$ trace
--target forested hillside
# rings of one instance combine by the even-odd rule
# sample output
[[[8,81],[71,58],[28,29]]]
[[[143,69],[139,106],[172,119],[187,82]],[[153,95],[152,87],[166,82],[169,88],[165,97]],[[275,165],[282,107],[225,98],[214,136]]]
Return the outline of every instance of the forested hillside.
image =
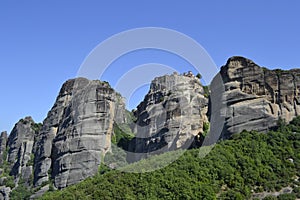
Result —
[[[200,157],[201,152],[200,149],[187,150],[180,158],[166,167],[152,172],[144,173],[127,173],[116,170],[111,170],[102,165],[97,175],[82,182],[59,191],[54,191],[46,193],[41,199],[144,199],[249,199],[257,197],[268,199],[293,199],[300,198],[300,184],[299,180],[300,172],[300,118],[295,118],[288,126],[280,120],[278,130],[269,132],[264,134],[253,131],[249,132],[245,131],[239,134],[234,134],[229,140],[219,141],[206,157]],[[155,159],[163,161],[177,152],[170,152],[165,154],[160,155]],[[22,193],[15,190],[12,194],[13,199],[21,198]],[[138,163],[132,165],[147,165],[147,161],[143,160]]]

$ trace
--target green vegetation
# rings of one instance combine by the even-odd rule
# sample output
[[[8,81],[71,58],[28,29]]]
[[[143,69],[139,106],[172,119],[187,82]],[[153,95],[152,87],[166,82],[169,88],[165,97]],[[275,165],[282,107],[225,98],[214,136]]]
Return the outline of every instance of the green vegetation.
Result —
[[[296,199],[296,195],[292,193],[290,194],[282,194],[277,197],[278,200],[295,200]]]
[[[1,178],[4,177],[5,177],[2,185],[5,185],[7,187],[13,188],[15,187],[14,178],[15,177],[11,176],[5,172],[1,174]]]
[[[134,134],[132,133],[130,128],[128,124],[116,124],[115,122],[114,127],[114,134],[112,136],[112,140],[111,138],[112,143],[124,149],[128,149],[128,145],[130,141],[134,136]]]
[[[264,72],[268,71],[269,69],[265,67],[261,67]]]
[[[128,150],[128,148],[130,141],[134,138],[134,134],[132,133],[130,128],[128,124],[119,124],[115,123],[114,126],[114,133],[112,136],[111,141],[113,145],[111,147],[111,152],[107,152],[104,158],[104,163],[109,166],[113,168],[119,167],[123,166],[127,164],[126,158],[126,154],[123,150]]]
[[[164,101],[165,100],[164,96],[160,96],[162,97],[159,97],[159,103]]]
[[[210,86],[203,86],[204,94],[204,96],[208,98],[210,94],[209,87]]]
[[[23,180],[21,179],[20,178],[18,186],[13,190],[12,191],[10,194],[10,199],[14,200],[18,200],[29,199],[29,198],[32,194],[32,191],[26,187]]]
[[[208,122],[204,122],[203,125],[203,136],[206,136],[210,128],[210,123]]]
[[[89,178],[78,184],[69,187],[60,191],[48,192],[41,199],[142,199],[250,199],[253,192],[258,192],[267,191],[271,192],[280,190],[284,187],[290,186],[294,189],[292,194],[282,194],[276,199],[295,199],[299,192],[299,181],[295,181],[295,178],[300,176],[300,118],[297,118],[288,125],[279,127],[278,131],[272,131],[266,134],[261,134],[254,131],[249,132],[245,131],[239,134],[234,134],[230,140],[220,141],[210,152],[206,157],[201,157],[199,149],[194,149],[186,151],[180,158],[166,167],[152,172],[142,173],[126,173],[116,170],[111,170],[103,166],[99,169],[99,173],[95,177]],[[181,152],[177,151],[156,156],[155,162],[168,162],[168,159]],[[143,160],[126,167],[137,165],[149,165],[149,161]],[[267,197],[271,199],[274,197]]]
[[[129,124],[136,121],[137,120],[135,116],[134,115],[134,108],[131,112],[127,110],[125,111],[126,113],[125,112],[126,116],[127,120],[128,120],[128,124]],[[131,132],[131,129],[130,130]]]
[[[285,70],[279,69],[275,69],[275,71],[278,77],[279,76],[280,77],[284,71]]]
[[[201,77],[203,76],[199,73],[197,73],[196,77],[199,79],[203,78]]]
[[[108,81],[103,81],[104,84],[111,88],[111,87]],[[101,82],[101,81],[100,80],[100,82]]]
[[[35,124],[31,124],[33,125],[31,126],[33,130],[37,133],[41,130],[42,126],[42,123],[33,123]]]
[[[0,175],[0,178],[3,178],[3,182],[2,182],[1,186],[4,185],[8,187],[13,188],[15,187],[14,178],[14,177],[9,175],[11,167],[7,161],[7,157],[9,149],[5,149],[5,151],[4,151],[2,156],[3,162],[1,167],[3,171],[2,172]]]
[[[27,166],[33,166],[34,164],[34,156],[33,152],[30,156],[30,160],[27,162]]]

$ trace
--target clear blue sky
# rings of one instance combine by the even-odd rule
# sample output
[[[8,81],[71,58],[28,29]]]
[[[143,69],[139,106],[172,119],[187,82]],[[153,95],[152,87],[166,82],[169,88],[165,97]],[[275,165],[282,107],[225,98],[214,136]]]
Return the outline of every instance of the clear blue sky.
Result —
[[[134,28],[152,26],[170,28],[181,32],[193,38],[205,48],[218,66],[223,65],[230,56],[237,55],[246,56],[260,65],[272,68],[295,68],[300,67],[299,53],[300,49],[300,1],[295,0],[285,1],[266,0],[262,1],[255,0],[247,1],[217,0],[203,1],[199,0],[181,1],[168,0],[134,1],[107,1],[93,0],[85,1],[63,0],[39,1],[35,0],[19,1],[2,0],[0,4],[0,86],[1,90],[0,105],[0,131],[6,130],[10,132],[13,126],[20,118],[30,115],[39,123],[44,119],[54,102],[62,83],[67,79],[75,77],[82,62],[92,49],[102,41],[116,33]],[[170,65],[184,66],[185,62],[163,53],[149,51],[132,56],[122,58],[128,67],[147,62],[155,62]],[[122,65],[121,61],[116,63]]]

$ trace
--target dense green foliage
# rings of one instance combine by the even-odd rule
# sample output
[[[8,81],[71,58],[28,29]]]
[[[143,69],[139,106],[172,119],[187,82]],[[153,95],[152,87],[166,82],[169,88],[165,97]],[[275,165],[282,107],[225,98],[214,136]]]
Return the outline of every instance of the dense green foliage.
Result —
[[[128,149],[128,145],[130,140],[134,137],[134,134],[132,133],[130,128],[128,124],[116,124],[115,122],[114,127],[114,134],[112,136],[112,140],[111,138],[112,143],[124,149]]]
[[[14,189],[10,194],[10,199],[14,200],[18,200],[29,199],[32,194],[32,193],[31,189],[30,189],[24,185],[24,184],[23,180],[20,180],[18,184],[20,184],[15,188]]]
[[[152,172],[142,173],[127,173],[116,170],[110,170],[102,165],[99,174],[80,183],[60,191],[49,192],[41,198],[44,199],[144,199],[249,199],[253,193],[268,191],[268,192],[277,191],[286,186],[290,186],[294,188],[293,194],[282,194],[276,199],[295,199],[299,194],[299,181],[295,181],[295,178],[300,176],[300,118],[297,118],[287,126],[282,125],[277,132],[272,131],[267,134],[261,134],[254,131],[250,132],[245,131],[239,134],[235,134],[230,140],[220,141],[210,152],[207,156],[202,158],[200,149],[194,149],[186,151],[180,158],[166,167]],[[155,161],[160,162],[165,162],[174,155],[179,153],[177,151],[157,156]],[[147,161],[143,160],[132,165],[147,165]],[[265,199],[273,199],[277,197],[268,197]]]
[[[37,133],[41,130],[42,126],[42,123],[35,123],[32,125],[32,129]]]
[[[13,188],[14,186],[15,188],[14,177],[9,174],[11,167],[7,161],[7,159],[8,149],[4,149],[6,150],[3,153],[2,158],[3,162],[1,168],[0,179],[4,179],[3,180],[0,185],[1,186],[5,185],[5,186]]]
[[[205,97],[209,97],[210,93],[209,88],[209,86],[203,86],[204,94]]]

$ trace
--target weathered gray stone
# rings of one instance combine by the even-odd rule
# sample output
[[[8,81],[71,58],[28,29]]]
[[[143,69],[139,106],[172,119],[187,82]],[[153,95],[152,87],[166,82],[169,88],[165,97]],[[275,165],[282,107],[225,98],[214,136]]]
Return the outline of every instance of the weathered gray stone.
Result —
[[[152,81],[150,90],[135,112],[136,124],[132,126],[137,137],[128,146],[126,142],[126,149],[133,153],[136,157],[126,156],[131,161],[135,161],[147,156],[181,148],[188,148],[195,136],[203,139],[203,125],[208,122],[208,114],[211,125],[211,129],[205,144],[209,145],[216,142],[222,132],[221,138],[228,138],[231,134],[247,130],[266,131],[276,127],[277,120],[281,117],[287,121],[300,114],[300,70],[296,69],[288,71],[276,70],[270,70],[260,67],[248,59],[240,57],[234,57],[229,59],[227,63],[215,77],[210,87],[211,92],[210,99],[205,97],[203,88],[198,79],[189,73],[184,75],[173,74],[156,78]],[[32,172],[34,176],[34,186],[37,187],[52,179],[56,188],[60,189],[76,183],[96,174],[102,157],[111,150],[111,140],[115,124],[119,128],[130,121],[122,97],[111,88],[108,83],[99,81],[91,81],[84,78],[75,78],[64,83],[54,104],[43,123],[42,129],[38,130],[33,127],[34,123],[32,119],[28,117],[18,122],[8,138],[5,132],[0,135],[0,163],[3,163],[3,155],[7,148],[9,149],[7,160],[13,167],[10,174],[14,175],[16,184],[22,178],[27,186],[31,187]],[[49,189],[48,185],[31,197],[33,198],[42,194]],[[0,191],[0,199],[3,190],[8,191],[4,186]],[[117,167],[117,163],[108,163],[112,166]],[[0,178],[0,183],[5,181]]]
[[[0,200],[9,200],[9,195],[11,191],[11,188],[3,186],[1,186],[0,189]]]
[[[3,132],[1,132],[0,139],[0,167],[3,163],[3,162],[6,158],[3,157],[5,152],[6,152],[6,148],[7,140],[8,139],[7,136],[7,132],[5,131]]]
[[[34,199],[36,199],[40,197],[46,192],[49,190],[49,185],[45,185],[47,186],[44,186],[39,190],[32,195],[30,197],[31,200]]]
[[[95,175],[101,162],[101,158],[111,147],[111,137],[113,130],[114,121],[123,124],[126,120],[125,106],[122,97],[111,88],[108,83],[97,81],[92,81],[82,78],[78,78],[67,81],[63,86],[52,109],[43,123],[43,127],[37,138],[35,157],[35,173],[34,183],[36,187],[53,177],[55,187],[62,188],[80,181],[90,176]]]
[[[35,131],[33,127],[35,124],[31,117],[26,117],[20,120],[14,127],[12,131],[9,136],[8,140],[7,145],[9,149],[8,154],[8,163],[10,163],[12,167],[10,174],[14,176],[16,180],[16,184],[19,180],[21,177],[25,183],[29,186],[31,180],[30,179],[32,171],[32,166],[28,166],[33,164],[27,163],[32,159],[33,148],[35,136]]]
[[[49,111],[47,116],[43,123],[42,129],[37,137],[35,145],[35,149],[34,176],[34,186],[40,186],[44,182],[49,181],[49,174],[51,171],[51,165],[52,143],[57,131],[60,121],[61,121],[65,111],[65,109],[69,104],[71,100],[73,88],[75,80],[73,78],[72,80],[66,81],[63,85],[56,100],[54,105],[50,111]],[[84,84],[89,81],[85,79],[80,79],[81,83]]]
[[[111,144],[111,135],[113,131],[113,126],[115,114],[115,108],[117,95],[111,87],[106,83],[98,81],[90,81],[85,86],[81,85],[74,90],[73,89],[72,103],[65,109],[71,112],[65,112],[59,125],[57,134],[53,141],[53,174],[55,186],[58,188],[62,188],[80,181],[97,173],[99,164],[101,163],[101,158],[106,152],[110,150]],[[122,116],[119,116],[118,120],[122,121]]]
[[[189,146],[196,135],[203,133],[203,124],[207,122],[208,100],[204,95],[203,87],[200,83],[199,79],[191,74],[183,75],[179,75],[174,73],[174,74],[155,78],[152,82],[148,93],[145,97],[143,102],[139,104],[135,113],[137,120],[135,130],[136,136],[130,150],[137,153],[143,153],[154,154],[180,148],[184,146]],[[138,156],[144,156],[147,154],[136,154],[136,157],[132,161],[142,159]]]
[[[0,186],[3,186],[5,182],[7,179],[7,177],[1,177],[0,180]]]
[[[241,57],[233,57],[228,60],[226,65],[222,67],[220,73],[223,79],[225,90],[223,93],[222,99],[227,106],[226,113],[225,126],[222,134],[222,138],[228,138],[231,134],[240,132],[243,130],[255,130],[265,132],[276,127],[278,119],[281,118],[288,122],[298,115],[300,110],[299,94],[300,78],[300,70],[296,69],[287,71],[279,70],[270,70],[260,67],[251,60]]]

